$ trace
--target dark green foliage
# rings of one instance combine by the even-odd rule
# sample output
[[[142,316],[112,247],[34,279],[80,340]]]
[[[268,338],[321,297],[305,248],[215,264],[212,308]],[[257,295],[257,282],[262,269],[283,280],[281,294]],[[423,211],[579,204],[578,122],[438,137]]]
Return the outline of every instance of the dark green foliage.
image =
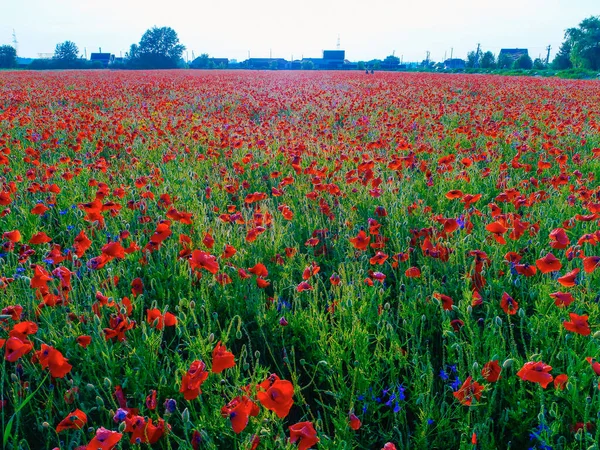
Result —
[[[552,63],[552,68],[559,70],[563,70],[572,68],[572,63],[570,57],[571,55],[572,45],[570,41],[566,41],[561,44],[561,46]]]
[[[522,54],[515,62],[514,60],[513,68],[516,69],[524,69],[528,70],[533,68],[533,62],[530,56],[526,54]]]
[[[600,69],[600,17],[591,16],[585,19],[580,23],[578,28],[571,28],[566,31],[565,36],[566,41],[569,41],[572,47],[570,54],[570,58],[574,67],[584,68],[594,70]]]
[[[502,69],[509,69],[512,67],[513,63],[513,59],[507,54],[500,54],[498,58],[497,64],[497,68]]]
[[[66,68],[76,62],[78,58],[79,52],[77,45],[71,41],[65,41],[65,42],[57,44],[53,58],[53,60]]]
[[[16,50],[12,46],[8,45],[2,45],[0,48],[0,68],[13,68],[17,66],[16,56]]]
[[[185,47],[180,43],[176,32],[171,27],[153,27],[145,32],[141,39],[139,44],[132,44],[128,57],[128,63],[131,68],[140,69],[170,69],[177,68]]]
[[[496,64],[494,55],[491,51],[487,51],[482,55],[480,63],[481,67],[485,69],[489,68],[495,68]]]

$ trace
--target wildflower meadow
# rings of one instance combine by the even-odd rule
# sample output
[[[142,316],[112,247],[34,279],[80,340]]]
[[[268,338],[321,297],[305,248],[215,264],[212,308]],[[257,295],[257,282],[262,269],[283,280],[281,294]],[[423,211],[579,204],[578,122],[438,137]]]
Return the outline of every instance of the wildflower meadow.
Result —
[[[496,449],[599,449],[600,440],[600,84],[596,81],[420,73],[183,71],[0,72],[0,433],[4,449]]]

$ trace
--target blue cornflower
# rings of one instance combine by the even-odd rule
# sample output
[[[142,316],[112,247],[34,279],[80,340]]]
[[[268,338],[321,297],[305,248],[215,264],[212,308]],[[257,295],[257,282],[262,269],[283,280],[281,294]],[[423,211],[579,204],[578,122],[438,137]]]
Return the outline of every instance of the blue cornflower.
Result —
[[[445,369],[440,369],[439,377],[443,379],[441,380],[448,380],[449,376],[448,375],[444,370]]]
[[[458,377],[452,382],[451,386],[455,391],[459,389],[461,385],[462,384],[460,379]]]

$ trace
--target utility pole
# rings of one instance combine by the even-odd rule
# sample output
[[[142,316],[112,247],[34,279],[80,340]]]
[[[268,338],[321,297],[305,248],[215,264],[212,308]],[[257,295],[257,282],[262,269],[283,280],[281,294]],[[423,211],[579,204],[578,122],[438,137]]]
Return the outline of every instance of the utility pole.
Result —
[[[12,38],[12,42],[15,49],[16,54],[18,55],[18,43],[16,35],[15,29],[13,29]]]
[[[447,57],[446,59],[447,53],[447,51],[445,51],[444,56],[444,61],[446,61]]]
[[[85,46],[84,48],[84,56],[87,61],[87,50]]]
[[[426,64],[428,68],[429,65],[430,53],[431,52],[427,50],[426,53]]]
[[[475,59],[475,67],[479,67],[479,59],[480,47],[480,43],[478,43],[477,46],[476,54]]]
[[[453,57],[453,47],[451,47],[451,52],[450,59],[454,58]]]
[[[547,52],[546,65],[550,64],[549,63],[549,59],[551,47],[551,45],[548,45],[547,50]]]

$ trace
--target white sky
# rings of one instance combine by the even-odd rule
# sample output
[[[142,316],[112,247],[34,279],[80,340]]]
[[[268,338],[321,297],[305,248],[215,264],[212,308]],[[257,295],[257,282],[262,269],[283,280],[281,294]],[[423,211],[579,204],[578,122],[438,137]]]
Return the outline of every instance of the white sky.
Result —
[[[434,62],[449,56],[452,47],[454,57],[463,57],[480,42],[483,50],[490,50],[496,54],[504,47],[528,48],[531,56],[545,55],[547,44],[552,46],[551,59],[563,40],[565,29],[578,25],[581,20],[592,15],[600,15],[600,0],[282,0],[166,0],[0,0],[0,44],[11,44],[13,27],[17,35],[19,56],[37,57],[38,53],[52,53],[57,43],[70,39],[77,44],[82,55],[86,47],[88,56],[100,48],[117,56],[128,51],[130,44],[138,42],[145,30],[153,26],[169,26],[175,29],[189,56],[207,53],[211,56],[242,60],[247,59],[249,50],[252,57],[280,57],[285,58],[320,57],[322,49],[335,49],[338,35],[347,58],[354,61],[382,58],[393,53],[407,61],[422,61],[428,49]]]

